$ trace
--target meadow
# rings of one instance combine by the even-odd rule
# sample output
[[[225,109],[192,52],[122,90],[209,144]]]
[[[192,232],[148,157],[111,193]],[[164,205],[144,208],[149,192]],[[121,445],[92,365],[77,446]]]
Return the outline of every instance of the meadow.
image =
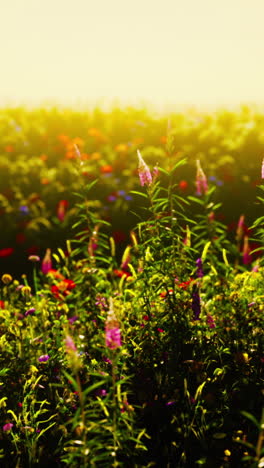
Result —
[[[0,465],[7,468],[42,467],[153,467],[260,468],[264,466],[263,353],[264,265],[263,261],[264,115],[244,106],[239,112],[220,111],[213,114],[199,114],[193,111],[154,118],[145,110],[133,109],[85,112],[53,109],[5,109],[0,112],[0,361]]]

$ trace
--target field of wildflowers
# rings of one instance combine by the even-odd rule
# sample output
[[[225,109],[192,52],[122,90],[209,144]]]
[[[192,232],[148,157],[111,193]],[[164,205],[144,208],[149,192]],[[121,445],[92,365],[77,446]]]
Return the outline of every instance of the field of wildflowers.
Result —
[[[264,240],[263,216],[264,166],[262,159],[264,140],[264,117],[244,107],[239,115],[223,111],[213,115],[173,115],[169,118],[151,119],[145,111],[116,109],[107,114],[95,109],[92,115],[74,112],[9,110],[1,112],[0,185],[1,240],[0,257],[1,278],[0,299],[0,465],[7,468],[40,467],[186,467],[227,468],[264,466],[263,356]]]

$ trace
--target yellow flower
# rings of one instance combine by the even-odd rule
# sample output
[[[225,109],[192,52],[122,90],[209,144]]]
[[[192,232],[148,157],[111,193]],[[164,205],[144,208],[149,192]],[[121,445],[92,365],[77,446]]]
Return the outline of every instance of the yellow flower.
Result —
[[[11,275],[9,274],[3,274],[1,279],[4,284],[7,285],[11,283],[13,279]]]

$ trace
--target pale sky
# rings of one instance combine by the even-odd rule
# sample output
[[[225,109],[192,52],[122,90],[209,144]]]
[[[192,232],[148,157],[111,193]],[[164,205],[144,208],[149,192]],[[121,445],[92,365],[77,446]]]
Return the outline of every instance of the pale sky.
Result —
[[[40,104],[46,101],[74,105],[78,103],[96,103],[113,102],[116,98],[121,103],[137,104],[143,101],[160,106],[177,103],[198,106],[233,105],[252,102],[264,104],[264,0],[0,0],[0,105]]]

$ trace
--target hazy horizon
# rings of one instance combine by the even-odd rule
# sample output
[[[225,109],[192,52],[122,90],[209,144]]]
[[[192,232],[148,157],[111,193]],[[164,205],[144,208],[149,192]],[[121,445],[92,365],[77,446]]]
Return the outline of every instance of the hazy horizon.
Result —
[[[177,107],[183,109],[193,107],[199,110],[212,110],[220,108],[236,108],[242,105],[264,106],[264,30],[261,23],[264,13],[264,2],[260,0],[225,0],[221,2],[209,0],[155,0],[96,0],[9,0],[0,7],[1,70],[0,107],[38,106],[81,107],[99,107],[108,108],[114,105],[139,107],[146,106],[161,112]]]

